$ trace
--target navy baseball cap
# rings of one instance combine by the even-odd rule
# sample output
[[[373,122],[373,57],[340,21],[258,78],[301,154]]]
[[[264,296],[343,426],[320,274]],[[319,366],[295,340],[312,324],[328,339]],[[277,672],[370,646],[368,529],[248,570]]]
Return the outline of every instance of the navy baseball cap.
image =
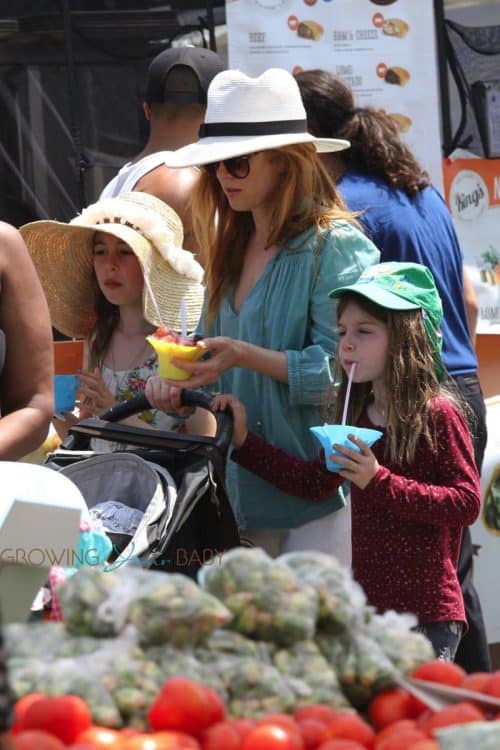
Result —
[[[182,46],[164,50],[153,59],[148,70],[144,100],[149,103],[157,103],[172,102],[182,104],[188,104],[197,103],[207,105],[207,90],[213,78],[226,67],[221,57],[210,49],[199,47]],[[196,80],[193,86],[193,76],[189,75],[185,83],[182,79],[182,75],[177,75],[170,83],[168,79],[173,70],[178,68],[180,72],[183,68],[194,74]]]

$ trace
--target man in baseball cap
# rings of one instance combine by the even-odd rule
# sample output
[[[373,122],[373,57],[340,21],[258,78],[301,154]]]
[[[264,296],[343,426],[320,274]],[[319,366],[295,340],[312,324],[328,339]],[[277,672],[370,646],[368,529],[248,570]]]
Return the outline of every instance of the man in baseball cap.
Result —
[[[201,104],[206,106],[207,100],[207,91],[210,83],[217,73],[221,72],[224,68],[221,58],[215,53],[209,49],[197,47],[178,47],[165,50],[155,57],[149,66],[146,84],[145,100],[148,104],[170,102],[181,104]]]
[[[226,68],[221,57],[211,50],[199,47],[176,47],[163,50],[151,62],[147,73],[143,109],[150,126],[148,142],[140,154],[136,158],[124,165],[118,173],[104,188],[98,199],[114,197],[122,193],[136,190],[152,194],[164,201],[174,209],[182,219],[184,227],[184,244],[187,249],[197,252],[192,233],[192,221],[187,207],[189,195],[198,177],[198,171],[192,168],[172,169],[165,166],[165,154],[197,140],[199,127],[204,118],[208,86],[215,75]]]

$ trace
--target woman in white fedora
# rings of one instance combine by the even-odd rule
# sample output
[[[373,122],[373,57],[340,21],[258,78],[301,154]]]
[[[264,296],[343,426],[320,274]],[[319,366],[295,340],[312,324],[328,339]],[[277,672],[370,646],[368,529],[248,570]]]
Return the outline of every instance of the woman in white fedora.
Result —
[[[206,294],[200,327],[209,357],[187,367],[192,374],[184,387],[210,386],[236,396],[247,406],[250,428],[287,452],[305,459],[315,456],[317,447],[308,428],[321,421],[322,392],[331,379],[329,361],[336,349],[336,337],[331,333],[335,307],[327,292],[336,285],[355,282],[365,267],[378,262],[379,252],[363,234],[345,208],[316,153],[348,148],[348,141],[314,138],[307,130],[306,115],[294,76],[282,69],[270,69],[255,79],[233,69],[219,73],[209,86],[206,117],[197,142],[171,153],[168,163],[170,167],[201,166],[202,174],[191,199],[196,233],[206,261]],[[319,549],[346,559],[349,535],[341,492],[313,504],[286,494],[229,461],[227,481],[230,497],[243,535],[274,555],[293,549]],[[148,381],[145,392],[153,405],[169,409],[179,406],[179,392],[174,383],[158,377]]]
[[[182,248],[183,232],[181,220],[169,206],[154,196],[139,192],[131,192],[90,205],[68,223],[53,221],[37,221],[24,225],[20,230],[33,260],[48,301],[53,326],[67,336],[85,340],[83,370],[80,375],[80,402],[78,415],[65,414],[65,421],[57,420],[58,431],[64,434],[68,427],[81,419],[98,414],[115,404],[143,392],[146,380],[157,372],[157,357],[145,337],[162,324],[180,331],[180,301],[184,300],[188,326],[191,330],[198,324],[203,298],[203,270],[192,254]],[[128,422],[143,426],[171,430],[179,427],[182,421],[155,410],[149,410]],[[199,411],[189,419],[188,431],[203,432],[210,427]],[[118,445],[107,441],[92,441],[93,450],[116,450]]]

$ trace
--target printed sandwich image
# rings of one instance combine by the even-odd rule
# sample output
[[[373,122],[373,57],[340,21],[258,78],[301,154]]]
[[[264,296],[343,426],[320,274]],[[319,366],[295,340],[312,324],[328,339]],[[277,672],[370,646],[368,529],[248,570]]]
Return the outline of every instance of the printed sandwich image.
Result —
[[[388,113],[391,118],[394,122],[396,126],[399,133],[403,133],[407,132],[410,128],[412,124],[411,118],[403,114],[399,113]]]
[[[384,79],[386,83],[391,84],[399,85],[401,86],[406,85],[410,78],[410,74],[407,70],[402,67],[395,66],[388,68],[385,74]]]
[[[396,18],[392,18],[383,20],[382,28],[382,32],[387,35],[400,38],[404,38],[409,30],[409,26],[404,20]]]
[[[323,36],[324,30],[322,26],[318,23],[314,21],[309,20],[305,21],[302,21],[298,24],[297,31],[298,36],[303,38],[317,41]]]

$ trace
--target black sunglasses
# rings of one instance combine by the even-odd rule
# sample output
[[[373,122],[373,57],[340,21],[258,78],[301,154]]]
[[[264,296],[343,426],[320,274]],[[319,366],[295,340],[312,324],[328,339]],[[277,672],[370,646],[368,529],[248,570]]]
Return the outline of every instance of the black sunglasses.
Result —
[[[222,163],[227,172],[233,177],[237,179],[243,179],[247,177],[250,171],[250,158],[258,152],[247,155],[239,156],[202,165],[202,168],[211,175],[215,175],[220,164]]]

